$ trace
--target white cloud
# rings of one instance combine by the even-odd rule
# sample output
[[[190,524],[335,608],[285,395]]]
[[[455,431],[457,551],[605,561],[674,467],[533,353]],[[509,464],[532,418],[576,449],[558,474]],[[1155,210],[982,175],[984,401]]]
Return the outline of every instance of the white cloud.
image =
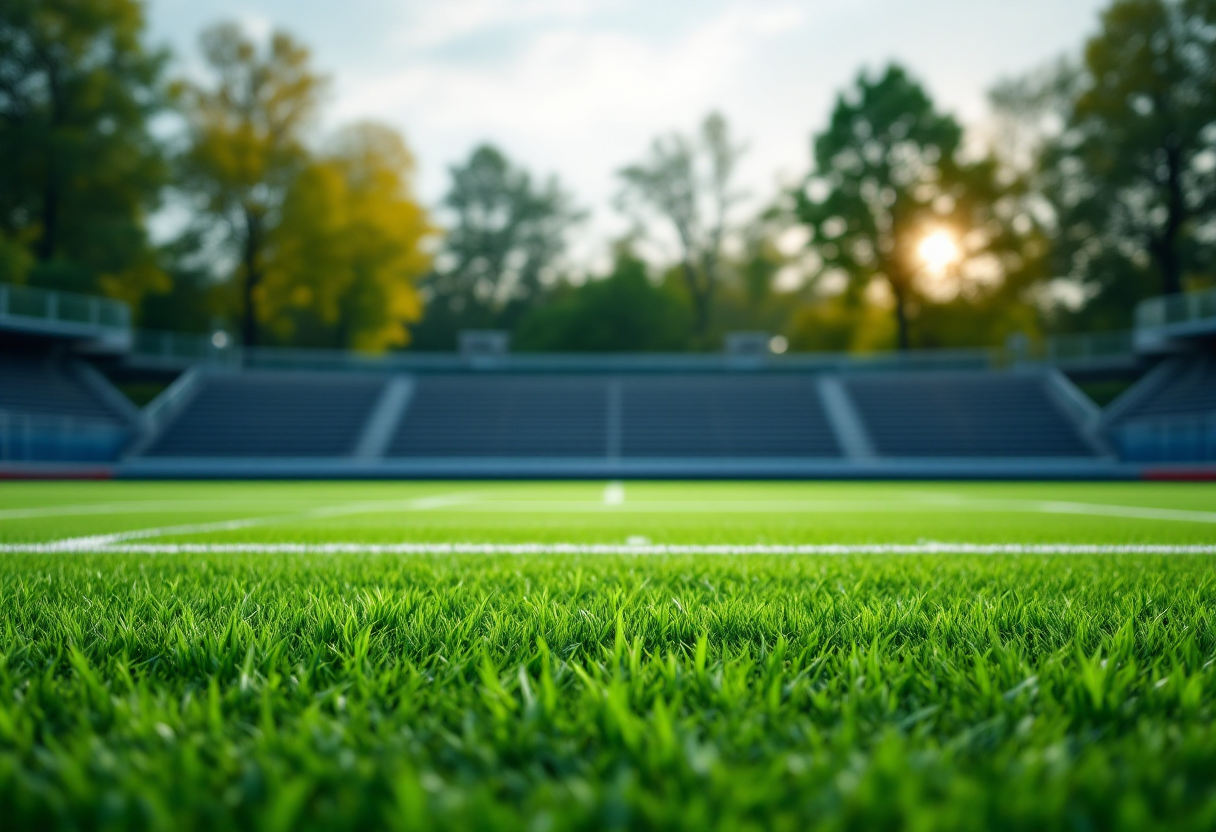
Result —
[[[408,126],[424,158],[430,148],[444,147],[447,162],[463,154],[476,141],[492,139],[537,172],[556,171],[597,213],[585,235],[598,238],[625,230],[623,221],[607,206],[616,188],[615,171],[644,152],[653,135],[675,129],[691,130],[710,109],[724,107],[749,95],[744,87],[767,43],[788,36],[806,23],[806,13],[792,2],[730,3],[713,17],[667,41],[631,31],[561,23],[537,29],[511,58],[491,65],[458,63],[439,58],[417,60],[393,72],[346,77],[337,113],[344,119],[373,113],[392,114],[394,120]],[[422,190],[434,199],[444,186],[442,171],[431,167]],[[748,135],[752,147],[766,144]],[[541,1],[542,7],[567,5]],[[736,123],[737,131],[751,128]]]
[[[236,15],[236,21],[246,33],[256,41],[260,42],[268,40],[275,28],[275,23],[271,18],[264,14],[252,11],[243,11]]]
[[[443,45],[464,36],[514,24],[532,24],[584,18],[606,5],[598,0],[447,0],[443,2],[428,3],[411,9],[403,16],[403,25],[389,37],[392,42],[405,47],[433,47]]]

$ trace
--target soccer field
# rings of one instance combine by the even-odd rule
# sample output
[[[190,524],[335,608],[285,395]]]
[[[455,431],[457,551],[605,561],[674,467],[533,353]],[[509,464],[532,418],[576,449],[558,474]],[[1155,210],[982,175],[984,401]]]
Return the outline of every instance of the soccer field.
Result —
[[[123,829],[706,829],[1216,829],[1216,486],[1203,484],[717,483],[116,483],[0,483],[0,813],[10,828]]]

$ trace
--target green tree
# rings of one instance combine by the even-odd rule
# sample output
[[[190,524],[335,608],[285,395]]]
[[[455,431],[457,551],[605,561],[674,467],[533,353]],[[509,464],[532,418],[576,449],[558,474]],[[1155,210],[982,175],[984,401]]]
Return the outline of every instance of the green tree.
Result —
[[[1096,296],[1087,313],[1091,324],[1128,325],[1135,301],[1152,294],[1181,292],[1188,275],[1210,271],[1216,263],[1216,3],[1211,0],[1118,0],[1104,12],[1100,31],[1087,45],[1063,114],[1063,128],[1045,147],[1042,158],[1042,187],[1055,213],[1055,263],[1060,272],[1077,280],[1088,295]]]
[[[427,307],[426,316],[415,331],[417,347],[430,349],[454,347],[458,330],[468,328],[511,327],[557,283],[568,230],[585,216],[555,178],[538,185],[527,171],[515,166],[500,150],[486,144],[475,149],[466,163],[450,168],[451,185],[442,205],[450,219],[433,272],[426,281]]]
[[[678,351],[686,348],[693,329],[693,315],[689,306],[664,287],[653,284],[647,274],[646,264],[634,255],[626,245],[618,249],[613,272],[605,278],[589,280],[580,286],[567,286],[546,304],[529,312],[521,321],[515,333],[513,346],[522,351],[610,352],[615,351]]]
[[[778,286],[783,271],[792,270],[802,277],[805,252],[786,253],[787,244],[781,244],[781,238],[789,232],[794,221],[786,207],[774,206],[766,210],[738,230],[739,247],[723,260],[721,290],[716,300],[715,331],[724,335],[733,331],[761,331],[785,334],[801,299],[800,285]]]
[[[166,102],[161,78],[166,55],[145,48],[143,9],[136,0],[0,0],[0,193],[0,277],[69,290],[107,293],[136,303],[146,292],[167,290],[167,278],[159,268],[145,229],[145,214],[155,206],[167,172],[161,150],[149,131],[149,120]]]
[[[408,343],[407,325],[419,318],[422,309],[416,282],[431,268],[425,242],[435,232],[411,190],[414,161],[401,136],[389,127],[363,122],[340,132],[333,152],[311,163],[297,177],[285,195],[280,223],[269,234],[261,315],[280,340],[295,344],[376,351]]]
[[[637,213],[640,220],[655,216],[670,224],[680,248],[679,262],[687,291],[694,305],[696,334],[704,340],[708,332],[715,293],[722,276],[723,245],[729,231],[730,211],[739,199],[732,182],[744,149],[732,140],[727,122],[720,114],[714,113],[705,118],[698,136],[690,137],[677,134],[654,140],[647,161],[623,168],[619,173],[624,185],[619,201],[625,210]]]
[[[275,32],[265,50],[246,37],[235,24],[222,24],[205,31],[201,39],[203,56],[212,76],[209,83],[183,83],[183,108],[189,123],[190,145],[183,158],[183,185],[198,198],[202,220],[222,229],[236,263],[235,278],[239,285],[242,340],[248,347],[259,344],[260,305],[267,265],[266,256],[271,237],[282,216],[284,200],[309,160],[303,137],[316,112],[324,79],[311,68],[308,50],[284,33]]]
[[[965,161],[962,152],[962,128],[951,116],[938,112],[924,89],[899,66],[890,66],[879,76],[860,75],[855,88],[838,98],[829,126],[814,142],[814,169],[796,196],[796,214],[811,232],[811,244],[823,263],[817,278],[843,277],[854,302],[877,288],[887,295],[894,312],[898,347],[906,350],[912,345],[912,320],[925,305],[1002,290],[1012,295],[1027,276],[1031,257],[1025,247],[1036,229],[1012,185],[1001,187],[993,160]]]

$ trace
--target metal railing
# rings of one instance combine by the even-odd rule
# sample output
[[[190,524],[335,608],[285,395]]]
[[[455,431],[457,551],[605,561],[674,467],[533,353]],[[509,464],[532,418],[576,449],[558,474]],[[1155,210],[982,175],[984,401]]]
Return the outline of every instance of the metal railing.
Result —
[[[738,369],[828,371],[897,371],[903,369],[978,369],[1007,367],[1025,363],[1080,368],[1137,362],[1136,331],[1130,330],[1054,335],[1016,349],[1012,347],[929,349],[867,353],[795,353],[739,356],[724,353],[506,353],[499,355],[468,355],[457,353],[402,351],[373,354],[337,349],[273,347],[244,348],[229,341],[227,337],[165,331],[135,330],[132,355],[144,363],[182,367],[198,364],[206,366],[328,371],[431,372],[477,369],[528,372],[690,372]],[[1216,314],[1216,292],[1151,300],[1176,302],[1167,310],[1174,321],[1182,314],[1174,307],[1185,306],[1189,315]],[[1152,317],[1138,311],[1138,319]]]
[[[719,353],[512,353],[496,356],[471,356],[453,353],[403,351],[372,354],[341,350],[269,347],[244,348],[235,346],[217,347],[206,336],[136,331],[132,356],[144,364],[168,364],[255,369],[351,372],[451,372],[476,371],[562,373],[612,373],[756,371],[897,371],[903,369],[984,369],[1008,364],[1003,351],[995,349],[950,349],[862,354],[842,353],[811,353],[759,356],[736,356]]]
[[[107,422],[64,415],[54,415],[0,410],[0,461],[40,461],[104,462],[117,459],[130,437],[128,429]]]
[[[354,351],[313,348],[217,346],[211,336],[163,331],[135,330],[131,354],[140,364],[180,368],[196,365],[223,368],[357,372],[462,372],[470,369],[515,372],[712,372],[726,370],[868,372],[919,369],[996,369],[1030,363],[1073,368],[1098,367],[1136,361],[1132,330],[1050,336],[1017,352],[1006,347],[984,348],[931,349],[861,353],[827,352],[745,356],[716,353],[513,353],[494,356],[472,356],[456,353],[401,351],[373,354]]]
[[[1182,294],[1160,296],[1144,300],[1137,305],[1135,312],[1135,326],[1141,329],[1180,325],[1209,320],[1216,321],[1216,288]]]
[[[1132,358],[1135,354],[1134,333],[1129,330],[1070,334],[1050,336],[1043,341],[1043,359],[1051,365],[1098,363]]]
[[[240,366],[242,362],[242,348],[223,342],[218,343],[214,336],[186,333],[140,329],[135,331],[131,353],[145,362],[175,365],[203,364],[210,366]]]
[[[922,369],[995,369],[1027,363],[1072,366],[1085,366],[1135,360],[1132,331],[1053,336],[1017,352],[1006,347],[934,349],[864,353],[825,352],[737,356],[725,353],[509,353],[491,356],[472,356],[459,353],[399,351],[376,354],[318,348],[260,347],[249,349],[226,343],[219,347],[211,336],[137,329],[131,355],[143,364],[182,367],[195,365],[232,368],[350,372],[460,372],[472,369],[506,372],[715,372],[728,370],[870,372]]]
[[[0,284],[0,320],[11,319],[90,326],[102,328],[128,330],[131,324],[131,309],[126,303],[106,298],[6,284]]]

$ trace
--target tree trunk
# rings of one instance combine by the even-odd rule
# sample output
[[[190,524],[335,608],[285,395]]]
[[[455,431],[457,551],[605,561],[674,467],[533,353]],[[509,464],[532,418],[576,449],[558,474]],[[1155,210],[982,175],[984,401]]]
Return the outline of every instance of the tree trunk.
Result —
[[[61,209],[61,201],[56,154],[56,135],[66,119],[62,89],[56,67],[46,58],[47,83],[51,112],[50,135],[44,150],[46,154],[46,168],[40,219],[41,233],[36,249],[36,256],[40,262],[47,262],[54,258],[59,247],[59,224]]]
[[[1163,239],[1156,248],[1157,262],[1162,278],[1162,292],[1166,295],[1172,295],[1182,293],[1182,268],[1178,253],[1176,240]]]
[[[1150,249],[1155,251],[1158,267],[1161,273],[1163,293],[1167,295],[1179,294],[1182,290],[1182,266],[1179,251],[1179,235],[1187,217],[1187,212],[1182,184],[1182,159],[1175,142],[1166,147],[1167,173],[1167,217],[1165,226],[1155,246]]]
[[[695,332],[699,336],[703,336],[708,328],[709,299],[708,292],[703,289],[698,281],[696,267],[686,258],[682,264],[685,281],[693,303]]]
[[[41,262],[50,261],[55,255],[58,247],[59,217],[59,190],[55,181],[55,171],[53,161],[48,159],[47,172],[47,180],[44,188],[41,215],[41,232],[36,250],[37,259]]]
[[[898,348],[902,353],[910,350],[910,339],[909,324],[904,293],[892,282],[891,284],[895,301],[895,311],[897,326]]]
[[[246,348],[257,346],[259,337],[256,302],[256,290],[261,280],[259,257],[261,244],[261,218],[255,209],[247,207],[243,209],[246,226],[246,237],[243,249],[242,261],[245,273],[242,291],[243,299],[242,342]]]

